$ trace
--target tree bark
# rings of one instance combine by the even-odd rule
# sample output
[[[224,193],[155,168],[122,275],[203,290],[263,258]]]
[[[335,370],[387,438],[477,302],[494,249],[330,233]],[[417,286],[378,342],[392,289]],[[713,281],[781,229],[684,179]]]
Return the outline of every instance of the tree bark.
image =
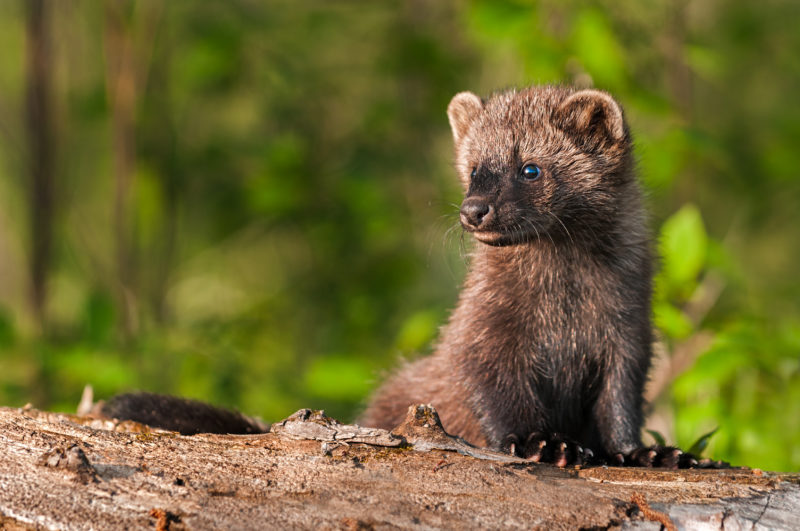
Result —
[[[453,529],[476,528],[607,529],[612,528],[665,529],[793,529],[800,510],[800,475],[770,474],[748,469],[680,471],[597,467],[559,469],[471,447],[444,434],[432,409],[418,406],[394,433],[339,424],[318,413],[305,410],[274,426],[270,434],[242,436],[220,435],[181,436],[131,423],[40,412],[32,409],[0,408],[0,529],[223,529]]]

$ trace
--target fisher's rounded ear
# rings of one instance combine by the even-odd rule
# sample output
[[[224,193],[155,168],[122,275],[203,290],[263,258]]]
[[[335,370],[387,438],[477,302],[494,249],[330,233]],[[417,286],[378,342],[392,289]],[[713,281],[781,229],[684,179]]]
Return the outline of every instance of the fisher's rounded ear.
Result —
[[[458,145],[467,133],[472,122],[483,107],[483,102],[478,96],[470,92],[461,92],[454,96],[448,106],[447,113],[454,139],[455,144]]]
[[[627,137],[627,131],[621,107],[609,94],[601,91],[588,89],[577,92],[567,97],[555,111],[554,122],[564,131],[577,140],[579,144],[590,150],[607,147],[622,141]]]

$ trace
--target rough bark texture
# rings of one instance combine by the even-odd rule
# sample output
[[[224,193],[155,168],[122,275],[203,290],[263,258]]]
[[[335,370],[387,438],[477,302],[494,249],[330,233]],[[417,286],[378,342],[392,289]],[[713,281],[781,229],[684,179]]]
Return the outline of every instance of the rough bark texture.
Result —
[[[272,434],[232,436],[208,435],[184,436],[130,424],[22,409],[0,408],[0,529],[297,529],[462,529],[466,528],[627,529],[795,529],[800,508],[800,476],[764,473],[750,469],[676,471],[596,467],[565,470],[473,448],[443,434],[433,410],[419,406],[410,410],[406,422],[393,433],[338,424],[317,412],[304,410],[273,426]]]

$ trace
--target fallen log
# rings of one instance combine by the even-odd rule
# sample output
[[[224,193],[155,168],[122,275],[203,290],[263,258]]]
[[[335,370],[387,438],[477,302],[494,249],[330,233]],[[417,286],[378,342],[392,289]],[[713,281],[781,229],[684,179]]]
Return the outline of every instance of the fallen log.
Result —
[[[259,435],[181,435],[132,423],[24,409],[0,408],[0,529],[315,529],[439,529],[472,528],[611,529],[797,529],[800,512],[800,476],[747,469],[707,470],[673,470],[597,467],[556,468],[473,447],[444,433],[433,408],[418,406],[410,409],[407,421],[392,432],[340,424],[318,412],[303,410],[273,426],[271,433]]]

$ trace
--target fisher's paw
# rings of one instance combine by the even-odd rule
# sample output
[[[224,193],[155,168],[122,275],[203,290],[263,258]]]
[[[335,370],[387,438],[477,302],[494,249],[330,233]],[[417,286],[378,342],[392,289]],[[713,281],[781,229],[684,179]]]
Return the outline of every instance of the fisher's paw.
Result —
[[[524,439],[515,434],[510,434],[505,437],[502,444],[502,449],[511,454],[535,462],[550,463],[560,467],[583,464],[588,460],[592,459],[593,453],[590,449],[582,447],[574,440],[561,434],[553,433],[533,432]]]
[[[694,455],[684,452],[676,447],[655,445],[648,447],[641,447],[627,454],[617,453],[612,458],[613,464],[624,466],[677,469],[694,468],[698,466],[698,460]]]

